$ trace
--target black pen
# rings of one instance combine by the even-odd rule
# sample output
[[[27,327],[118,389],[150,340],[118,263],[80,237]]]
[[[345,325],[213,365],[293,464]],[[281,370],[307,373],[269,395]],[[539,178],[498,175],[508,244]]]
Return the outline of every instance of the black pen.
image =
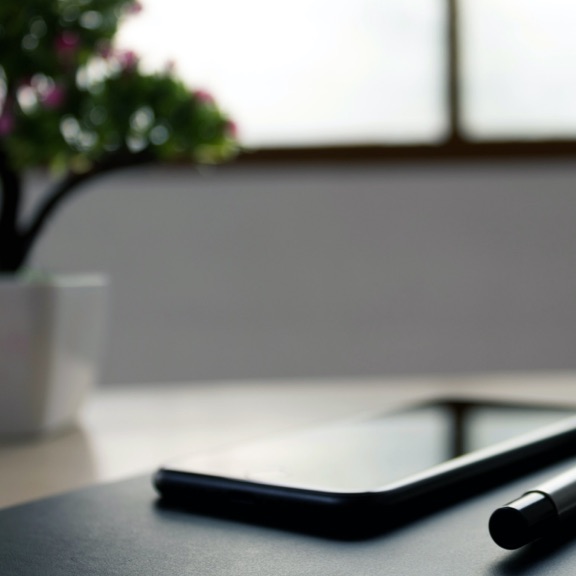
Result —
[[[494,511],[489,520],[489,531],[493,540],[501,547],[510,550],[516,549],[544,536],[558,525],[561,521],[576,511],[576,467],[526,492],[521,497]]]

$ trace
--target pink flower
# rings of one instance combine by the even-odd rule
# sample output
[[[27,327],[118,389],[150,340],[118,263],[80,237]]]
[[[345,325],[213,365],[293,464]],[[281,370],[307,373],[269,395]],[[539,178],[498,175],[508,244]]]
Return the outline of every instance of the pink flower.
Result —
[[[66,60],[73,56],[77,52],[80,42],[80,38],[78,34],[72,31],[63,31],[61,35],[56,38],[55,43],[55,49],[58,56],[62,59]]]
[[[173,59],[169,59],[171,60],[166,61],[164,67],[164,69],[165,73],[169,75],[174,73],[174,72],[176,68],[176,63]]]
[[[54,85],[47,90],[41,97],[41,101],[44,106],[49,109],[56,109],[61,107],[65,100],[66,96],[66,92],[63,87],[58,85]]]
[[[98,55],[107,60],[114,55],[114,51],[112,46],[110,42],[103,40],[98,43],[97,47],[97,51]]]
[[[6,110],[4,110],[0,116],[0,136],[5,136],[9,134],[14,130],[15,126],[15,119],[12,113]]]
[[[135,70],[138,64],[139,60],[138,55],[133,51],[127,50],[116,52],[116,57],[121,67],[125,71],[131,71]]]
[[[231,137],[235,139],[239,138],[238,137],[238,129],[237,125],[234,121],[230,120],[227,120],[225,126],[225,132]]]
[[[141,3],[137,0],[126,6],[126,13],[134,15],[140,13],[143,9],[143,7]]]
[[[212,95],[207,91],[203,90],[198,90],[194,92],[194,96],[197,101],[202,104],[214,104],[214,99]]]

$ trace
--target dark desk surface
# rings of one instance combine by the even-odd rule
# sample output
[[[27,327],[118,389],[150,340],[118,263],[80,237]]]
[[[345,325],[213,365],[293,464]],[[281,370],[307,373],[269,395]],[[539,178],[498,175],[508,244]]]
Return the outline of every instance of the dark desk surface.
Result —
[[[172,510],[161,510],[155,504],[155,495],[148,476],[82,490],[0,511],[0,575],[5,576],[161,576],[165,575],[238,576],[311,576],[432,575],[453,576],[575,575],[576,531],[561,538],[539,542],[515,552],[502,551],[491,540],[487,531],[487,520],[492,510],[548,476],[576,463],[575,459],[485,493],[370,540],[350,542],[332,540],[266,527]]]
[[[208,449],[230,441],[260,436],[276,431],[416,399],[455,392],[536,401],[557,400],[574,405],[576,401],[575,374],[498,375],[497,376],[320,382],[251,383],[208,383],[204,385],[167,385],[115,388],[97,392],[78,430],[50,438],[0,445],[0,507],[146,470],[146,476],[113,484],[101,484],[71,493],[0,510],[0,576],[186,576],[379,575],[502,576],[544,574],[575,575],[576,533],[514,552],[503,551],[492,542],[487,531],[488,518],[494,508],[510,500],[558,470],[559,466],[488,492],[373,539],[359,542],[343,542],[226,520],[157,508],[149,473],[161,462],[199,448]]]

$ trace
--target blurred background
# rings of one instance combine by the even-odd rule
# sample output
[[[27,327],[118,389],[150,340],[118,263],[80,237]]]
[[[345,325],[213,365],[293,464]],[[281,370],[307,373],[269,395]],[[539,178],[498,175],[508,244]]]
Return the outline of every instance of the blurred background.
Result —
[[[121,46],[138,51],[149,70],[173,65],[191,87],[210,91],[236,122],[245,151],[233,164],[209,169],[183,166],[131,169],[96,180],[64,206],[33,257],[35,266],[69,272],[96,271],[108,273],[113,287],[103,382],[112,383],[438,373],[576,368],[576,73],[574,69],[576,8],[570,0],[297,0],[281,4],[255,0],[214,0],[210,1],[142,0],[143,11],[125,24],[119,35]],[[43,174],[29,174],[33,190],[42,188]]]

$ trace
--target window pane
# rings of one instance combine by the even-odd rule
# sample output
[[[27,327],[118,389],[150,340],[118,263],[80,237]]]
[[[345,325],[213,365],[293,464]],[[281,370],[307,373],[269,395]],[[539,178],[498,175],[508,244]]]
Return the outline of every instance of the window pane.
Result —
[[[576,3],[572,0],[461,0],[463,101],[464,128],[469,136],[478,138],[551,137],[574,137],[576,133],[576,70],[573,65],[576,54]]]
[[[299,145],[349,143],[434,141],[445,136],[447,123],[444,97],[445,11],[443,0],[291,0],[285,3],[266,0],[213,0],[207,1],[143,0],[144,11],[127,23],[119,34],[121,46],[134,48],[143,55],[146,66],[158,68],[167,60],[175,61],[179,73],[193,86],[208,88],[238,123],[243,141],[249,145]]]

